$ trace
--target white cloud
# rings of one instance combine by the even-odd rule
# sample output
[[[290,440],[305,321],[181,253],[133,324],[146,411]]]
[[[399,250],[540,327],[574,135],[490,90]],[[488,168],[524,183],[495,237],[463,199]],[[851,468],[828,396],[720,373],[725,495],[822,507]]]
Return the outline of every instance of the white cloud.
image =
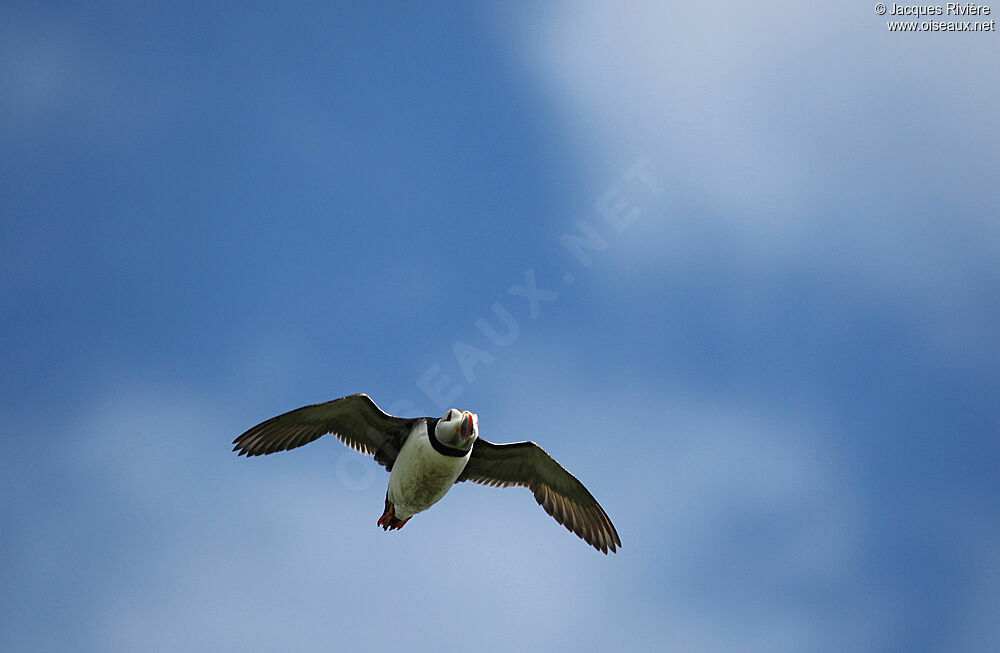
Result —
[[[522,44],[520,64],[539,81],[581,154],[584,198],[597,197],[619,171],[640,156],[647,156],[667,191],[605,254],[616,270],[646,269],[664,274],[680,268],[697,271],[716,255],[738,272],[736,283],[812,272],[832,282],[831,291],[863,292],[897,310],[916,327],[931,356],[973,363],[999,355],[983,307],[1000,280],[994,263],[1000,252],[1000,235],[994,217],[1000,210],[988,171],[995,170],[1000,121],[990,107],[1000,104],[1000,89],[981,83],[1000,51],[996,39],[904,38],[886,33],[885,22],[868,5],[774,3],[761,7],[732,2],[703,6],[642,2],[619,4],[593,2],[546,5],[517,22],[504,22],[501,37]]]
[[[998,47],[988,39],[961,41],[942,39],[897,39],[884,33],[884,23],[868,6],[847,8],[836,2],[806,5],[790,2],[753,6],[738,2],[718,3],[708,7],[633,1],[625,5],[592,2],[547,4],[517,23],[504,25],[522,46],[522,63],[544,83],[578,140],[590,140],[599,161],[628,161],[649,148],[678,190],[695,191],[727,213],[750,214],[758,220],[793,219],[819,191],[847,181],[858,182],[887,156],[919,149],[944,152],[948,141],[958,138],[978,153],[990,152],[978,136],[956,132],[954,109],[995,137],[997,122],[989,108],[1000,98],[996,87],[983,87],[981,73]],[[907,142],[896,142],[896,151],[880,152],[882,138],[911,124],[935,129]],[[866,190],[887,182],[898,171],[885,168]],[[920,89],[947,90],[947,95],[927,97]],[[948,170],[937,161],[927,161],[926,171]],[[966,161],[957,161],[950,174],[966,170]],[[856,148],[849,157],[840,147],[845,141]],[[906,170],[914,162],[896,159]]]
[[[487,397],[518,384],[547,389],[543,397],[531,392],[515,393],[517,410],[484,409],[479,415],[485,436],[500,441],[528,438],[537,440],[591,489],[613,518],[624,542],[622,552],[609,565],[618,628],[635,648],[675,648],[694,651],[757,650],[873,650],[891,629],[893,618],[886,592],[866,575],[868,541],[865,506],[848,461],[841,459],[833,442],[838,425],[821,407],[729,398],[724,401],[699,396],[676,387],[638,385],[627,391],[589,377],[574,376],[560,357],[539,351],[521,355],[489,376],[475,389]],[[518,522],[534,521],[530,515],[521,515]]]
[[[466,485],[398,533],[385,534],[375,526],[388,477],[380,469],[358,487],[339,479],[341,457],[362,458],[329,438],[281,456],[245,459],[228,452],[234,421],[213,398],[168,387],[131,387],[109,392],[74,429],[80,438],[60,462],[67,477],[82,479],[88,493],[83,515],[45,515],[60,522],[67,540],[113,542],[111,548],[73,554],[64,564],[86,567],[100,579],[79,607],[95,630],[94,641],[80,640],[79,648],[97,650],[271,650],[290,646],[299,650],[324,650],[341,645],[357,650],[380,650],[389,641],[404,635],[411,650],[437,650],[440,623],[462,623],[462,638],[481,637],[485,651],[571,640],[582,646],[598,626],[593,617],[608,599],[599,593],[589,598],[596,579],[607,578],[615,568],[543,514],[527,491],[499,492]],[[476,615],[499,615],[518,620],[522,627],[499,640],[490,640],[495,624]],[[497,502],[482,503],[485,494],[499,493]],[[85,530],[100,523],[102,533]]]
[[[864,545],[864,519],[843,467],[824,443],[824,421],[722,406],[692,397],[621,393],[596,395],[570,382],[555,365],[537,369],[532,384],[561,379],[538,405],[519,405],[517,411],[480,414],[495,441],[534,437],[591,488],[615,520],[625,544],[619,555],[602,557],[552,521],[523,489],[497,490],[464,484],[400,533],[386,534],[375,526],[387,477],[381,471],[355,491],[336,477],[339,456],[357,456],[331,439],[279,456],[246,460],[227,451],[234,419],[208,398],[166,387],[122,389],[99,402],[78,428],[81,443],[62,460],[69,476],[91,478],[92,511],[122,513],[112,524],[114,547],[66,563],[87,565],[101,580],[81,607],[98,632],[91,648],[102,650],[216,650],[220,648],[326,650],[335,642],[359,650],[381,648],[393,633],[405,633],[412,650],[431,650],[440,645],[440,622],[463,619],[463,638],[481,642],[483,650],[594,645],[625,641],[642,648],[667,643],[690,650],[825,650],[848,641],[862,651],[885,623],[877,591],[864,580],[857,564]],[[524,434],[523,415],[540,415],[536,433]],[[492,640],[496,619],[518,626]],[[66,527],[85,528],[89,515],[77,515]],[[810,604],[811,592],[823,593],[824,601]],[[77,531],[66,536],[85,540],[93,535]],[[587,408],[614,405],[612,412]]]

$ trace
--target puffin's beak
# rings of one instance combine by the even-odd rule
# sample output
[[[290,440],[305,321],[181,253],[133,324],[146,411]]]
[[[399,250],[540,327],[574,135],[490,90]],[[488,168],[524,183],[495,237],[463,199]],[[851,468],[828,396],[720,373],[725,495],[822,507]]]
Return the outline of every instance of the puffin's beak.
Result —
[[[471,413],[465,411],[461,425],[461,434],[463,441],[467,441],[471,436],[473,428],[473,421]]]

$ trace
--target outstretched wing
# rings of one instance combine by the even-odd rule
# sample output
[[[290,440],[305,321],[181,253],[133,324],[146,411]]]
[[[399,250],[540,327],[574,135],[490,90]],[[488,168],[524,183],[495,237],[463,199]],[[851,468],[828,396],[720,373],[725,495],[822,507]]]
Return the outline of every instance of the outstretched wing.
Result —
[[[416,419],[395,417],[384,413],[367,394],[356,394],[322,403],[303,407],[272,418],[250,429],[234,440],[234,451],[247,456],[264,455],[296,448],[309,443],[330,432],[344,443],[362,453],[375,456],[376,460],[390,469]]]
[[[521,486],[529,488],[537,501],[555,520],[605,554],[621,546],[621,541],[607,514],[581,482],[572,475],[535,443],[530,441],[508,444],[493,444],[478,437],[473,447],[470,458],[463,472],[456,482],[468,481],[496,487]]]

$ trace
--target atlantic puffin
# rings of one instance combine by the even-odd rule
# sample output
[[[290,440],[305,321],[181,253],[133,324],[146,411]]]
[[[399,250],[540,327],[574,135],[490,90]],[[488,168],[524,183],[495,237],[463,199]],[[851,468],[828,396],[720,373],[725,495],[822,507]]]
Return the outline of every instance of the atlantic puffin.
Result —
[[[250,457],[294,449],[331,433],[351,448],[372,457],[390,473],[383,514],[377,522],[385,531],[400,529],[416,514],[426,510],[443,498],[454,484],[465,481],[496,487],[522,486],[531,490],[541,507],[558,522],[603,553],[615,552],[622,542],[608,515],[582,483],[532,441],[496,445],[479,437],[478,416],[472,412],[451,408],[441,417],[400,418],[384,413],[367,394],[360,393],[322,403],[301,407],[258,424],[235,439],[233,452]]]

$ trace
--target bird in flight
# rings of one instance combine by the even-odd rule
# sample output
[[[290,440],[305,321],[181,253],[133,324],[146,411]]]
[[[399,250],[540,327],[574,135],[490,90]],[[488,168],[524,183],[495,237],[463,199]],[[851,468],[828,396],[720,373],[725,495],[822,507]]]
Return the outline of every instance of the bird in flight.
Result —
[[[528,441],[507,444],[494,444],[479,437],[478,416],[474,413],[451,408],[441,417],[402,418],[385,414],[367,394],[356,394],[296,409],[258,424],[235,439],[233,451],[249,457],[289,450],[305,445],[326,434],[333,434],[345,444],[362,453],[370,455],[390,473],[383,514],[377,524],[387,531],[402,528],[413,515],[426,510],[443,498],[455,483],[466,481],[496,487],[521,486],[528,488],[545,511],[566,528],[603,553],[615,552],[622,542],[608,515],[582,483],[565,469],[534,442]]]

